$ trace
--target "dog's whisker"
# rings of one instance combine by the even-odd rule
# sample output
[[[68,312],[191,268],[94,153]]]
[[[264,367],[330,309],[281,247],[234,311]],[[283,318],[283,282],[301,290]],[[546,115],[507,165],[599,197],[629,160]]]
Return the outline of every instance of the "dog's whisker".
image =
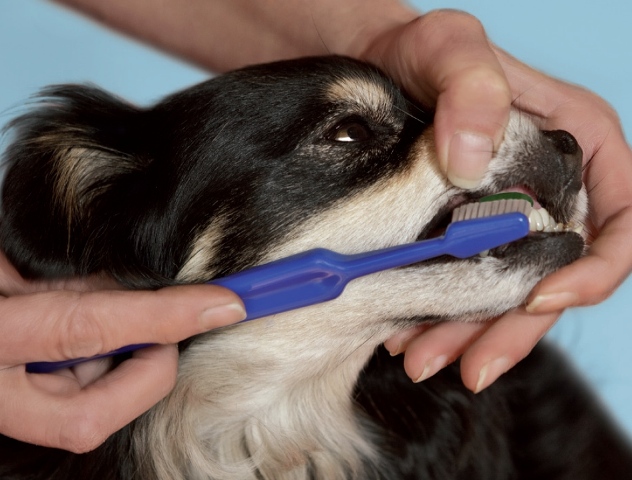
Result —
[[[315,31],[319,38],[319,40],[323,47],[326,54],[331,55],[332,53],[321,34],[320,30],[317,25],[315,19],[316,18],[312,15],[311,17],[313,26]]]
[[[405,115],[411,118],[416,121],[422,125],[426,125],[429,123],[415,116],[411,113],[394,105],[393,104],[393,108],[401,112]]]

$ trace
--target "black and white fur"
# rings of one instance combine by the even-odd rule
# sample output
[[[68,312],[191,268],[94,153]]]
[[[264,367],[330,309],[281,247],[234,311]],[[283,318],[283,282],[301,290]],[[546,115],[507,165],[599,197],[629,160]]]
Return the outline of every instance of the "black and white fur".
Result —
[[[580,222],[586,210],[581,178],[581,149],[567,132],[540,132],[527,117],[513,113],[501,145],[479,189],[468,193],[449,184],[437,166],[430,116],[415,106],[380,72],[365,64],[336,56],[257,66],[226,74],[174,95],[148,109],[137,108],[90,86],[60,86],[45,91],[40,105],[11,124],[14,138],[5,155],[8,168],[2,194],[1,246],[25,278],[52,278],[107,272],[128,288],[157,288],[173,284],[201,282],[315,247],[354,253],[424,239],[445,224],[444,217],[458,204],[506,189],[527,187],[559,222]],[[14,479],[409,479],[629,478],[632,473],[632,456],[625,442],[590,395],[555,352],[543,346],[489,389],[476,396],[462,387],[455,364],[424,383],[414,384],[404,375],[400,357],[392,358],[377,346],[395,333],[423,322],[482,321],[522,304],[530,290],[543,276],[579,258],[585,246],[580,234],[543,232],[492,251],[489,256],[460,260],[442,258],[357,279],[335,301],[217,330],[182,344],[178,384],[167,398],[93,452],[81,455],[26,445],[7,438],[0,439],[0,477]]]

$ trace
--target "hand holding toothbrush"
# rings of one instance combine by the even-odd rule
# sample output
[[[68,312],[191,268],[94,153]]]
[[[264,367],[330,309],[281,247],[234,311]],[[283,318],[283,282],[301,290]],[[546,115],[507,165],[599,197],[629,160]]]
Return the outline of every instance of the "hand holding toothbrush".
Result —
[[[175,343],[192,335],[242,320],[245,314],[239,298],[227,290],[206,285],[168,288],[154,292],[132,292],[116,290],[88,291],[95,288],[112,288],[111,282],[97,278],[90,284],[73,280],[52,284],[30,283],[23,280],[0,254],[0,293],[11,296],[0,298],[0,433],[23,441],[82,453],[96,448],[111,434],[155,404],[169,392],[176,380],[178,353]],[[46,375],[27,374],[24,364],[44,355],[51,361],[106,352],[130,343],[149,342],[161,344],[135,352],[133,357],[108,373],[108,360],[92,362]]]

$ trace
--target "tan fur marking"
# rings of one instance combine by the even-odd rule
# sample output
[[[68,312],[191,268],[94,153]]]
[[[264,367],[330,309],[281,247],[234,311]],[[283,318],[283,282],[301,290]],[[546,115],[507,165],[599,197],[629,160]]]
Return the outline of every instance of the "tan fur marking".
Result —
[[[226,220],[224,217],[219,217],[212,222],[207,228],[202,231],[194,241],[190,254],[183,266],[176,277],[179,282],[188,283],[194,283],[206,280],[212,277],[215,270],[209,267],[212,260],[215,256],[223,233]]]
[[[326,93],[328,100],[335,102],[340,102],[348,105],[350,104],[363,111],[387,115],[392,111],[393,99],[390,93],[382,83],[378,83],[367,78],[353,77],[339,78],[329,87]]]
[[[69,225],[80,220],[79,215],[86,209],[84,205],[92,200],[99,192],[95,187],[102,181],[133,170],[138,167],[132,160],[117,152],[109,152],[87,146],[56,147],[54,154],[56,162],[56,176],[55,180],[57,200],[66,213]],[[60,145],[72,145],[77,142],[72,136],[60,135],[57,140],[49,139]]]

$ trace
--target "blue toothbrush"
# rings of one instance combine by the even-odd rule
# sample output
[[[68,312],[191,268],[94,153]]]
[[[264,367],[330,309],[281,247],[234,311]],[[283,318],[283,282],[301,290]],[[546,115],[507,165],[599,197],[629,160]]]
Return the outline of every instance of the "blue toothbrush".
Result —
[[[478,204],[470,204],[454,212],[452,221],[443,236],[413,243],[358,254],[346,255],[319,248],[294,255],[208,282],[230,289],[240,296],[246,308],[247,321],[335,299],[341,294],[349,281],[362,276],[392,268],[405,266],[443,255],[466,258],[524,237],[529,233],[528,213],[531,208],[527,201],[505,200]],[[54,362],[34,362],[26,365],[26,370],[31,373],[47,373],[90,360],[133,351],[151,344],[135,344],[93,357]],[[490,213],[491,205],[496,210]]]

